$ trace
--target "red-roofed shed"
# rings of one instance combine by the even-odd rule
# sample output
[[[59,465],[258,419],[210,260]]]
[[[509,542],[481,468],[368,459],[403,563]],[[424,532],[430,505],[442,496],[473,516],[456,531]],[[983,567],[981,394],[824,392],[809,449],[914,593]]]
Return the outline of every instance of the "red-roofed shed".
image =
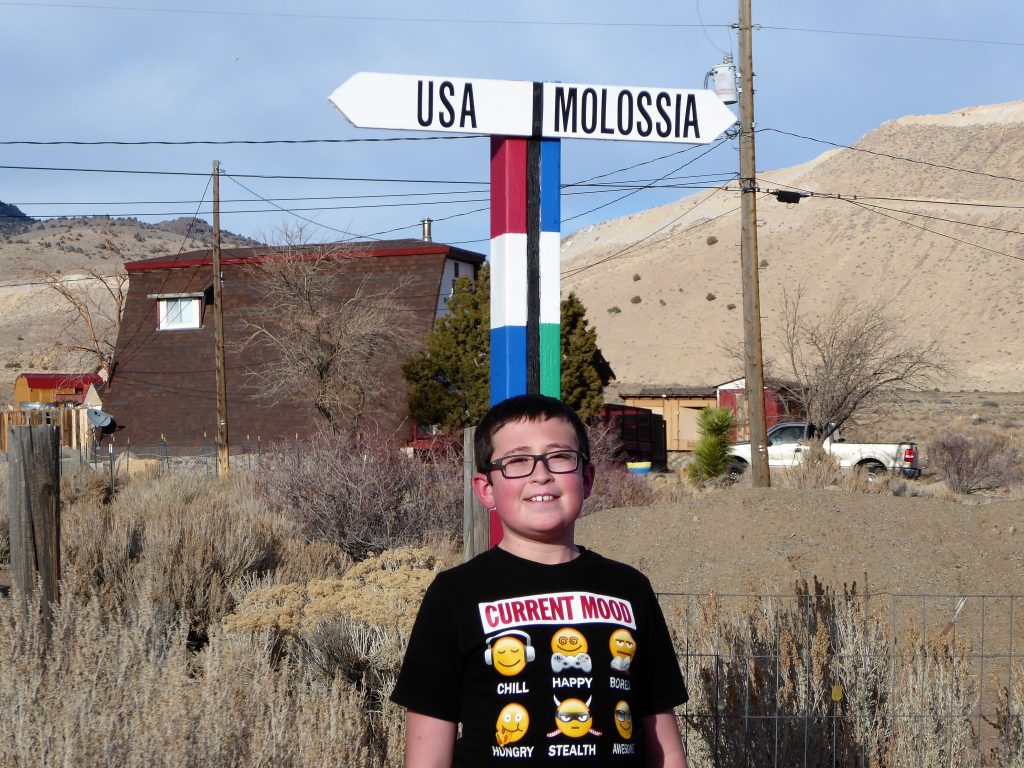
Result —
[[[26,403],[64,404],[68,403],[83,404],[90,385],[99,385],[103,380],[98,374],[40,372],[19,374],[15,382],[13,401],[17,409]]]

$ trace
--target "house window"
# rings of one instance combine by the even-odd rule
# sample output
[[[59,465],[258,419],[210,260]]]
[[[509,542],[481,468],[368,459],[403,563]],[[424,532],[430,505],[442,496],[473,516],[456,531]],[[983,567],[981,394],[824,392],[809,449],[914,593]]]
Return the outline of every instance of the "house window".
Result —
[[[201,308],[202,296],[189,296],[187,297],[164,298],[158,299],[159,313],[159,328],[163,330],[186,329],[195,329],[201,327]]]

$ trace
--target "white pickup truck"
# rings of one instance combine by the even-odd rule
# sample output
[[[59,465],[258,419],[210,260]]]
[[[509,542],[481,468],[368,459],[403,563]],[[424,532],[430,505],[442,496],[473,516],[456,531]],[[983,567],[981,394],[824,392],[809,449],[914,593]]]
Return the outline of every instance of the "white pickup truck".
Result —
[[[852,443],[834,434],[824,440],[821,447],[837,459],[841,468],[862,470],[870,477],[891,473],[913,478],[921,475],[917,445],[913,442],[889,443]],[[770,469],[796,467],[810,447],[810,442],[806,435],[808,427],[803,422],[783,422],[768,429],[768,461]],[[729,474],[740,475],[748,469],[750,462],[750,441],[733,443],[730,448],[731,465]]]

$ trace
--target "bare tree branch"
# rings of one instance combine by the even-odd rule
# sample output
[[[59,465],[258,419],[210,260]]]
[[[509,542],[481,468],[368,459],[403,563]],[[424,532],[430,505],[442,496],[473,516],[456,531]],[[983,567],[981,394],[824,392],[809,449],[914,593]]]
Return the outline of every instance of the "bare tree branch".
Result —
[[[394,375],[384,363],[409,356],[416,343],[416,336],[409,328],[407,307],[402,297],[408,285],[403,281],[393,282],[385,288],[373,288],[368,276],[358,277],[353,263],[360,254],[350,246],[320,246],[313,249],[295,247],[250,268],[261,300],[242,315],[244,339],[235,346],[235,351],[257,348],[264,362],[246,372],[258,385],[259,396],[272,403],[295,399],[298,394],[309,400],[334,432],[346,425],[355,423],[379,406],[391,390],[384,376]]]
[[[93,268],[88,268],[72,276],[43,268],[29,268],[21,271],[24,276],[41,283],[60,297],[66,340],[58,341],[56,346],[69,352],[79,353],[94,372],[109,372],[112,366],[128,290],[128,274],[121,268],[113,274],[104,274]]]
[[[946,370],[938,341],[918,338],[907,330],[913,327],[889,309],[884,297],[865,303],[848,296],[838,298],[824,317],[811,316],[802,308],[803,290],[799,287],[783,294],[782,319],[777,341],[782,350],[782,364],[770,364],[767,377],[775,387],[798,401],[817,438],[822,439],[856,418],[868,406],[883,397],[896,402],[905,391],[918,390],[932,384]]]

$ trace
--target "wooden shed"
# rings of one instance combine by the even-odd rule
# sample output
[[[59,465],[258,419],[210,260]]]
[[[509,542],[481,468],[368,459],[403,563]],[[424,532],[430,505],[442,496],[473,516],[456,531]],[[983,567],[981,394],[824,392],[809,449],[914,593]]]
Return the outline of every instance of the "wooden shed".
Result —
[[[699,435],[697,429],[697,417],[702,409],[717,406],[716,391],[715,385],[689,386],[676,385],[663,387],[647,386],[631,390],[620,386],[620,395],[627,405],[649,409],[665,418],[666,448],[669,451],[691,451],[696,445]]]
[[[98,374],[38,372],[40,373],[22,373],[15,380],[13,401],[14,407],[19,409],[30,403],[34,404],[39,403],[48,405],[79,404],[84,403],[90,386],[101,384],[102,379]]]

